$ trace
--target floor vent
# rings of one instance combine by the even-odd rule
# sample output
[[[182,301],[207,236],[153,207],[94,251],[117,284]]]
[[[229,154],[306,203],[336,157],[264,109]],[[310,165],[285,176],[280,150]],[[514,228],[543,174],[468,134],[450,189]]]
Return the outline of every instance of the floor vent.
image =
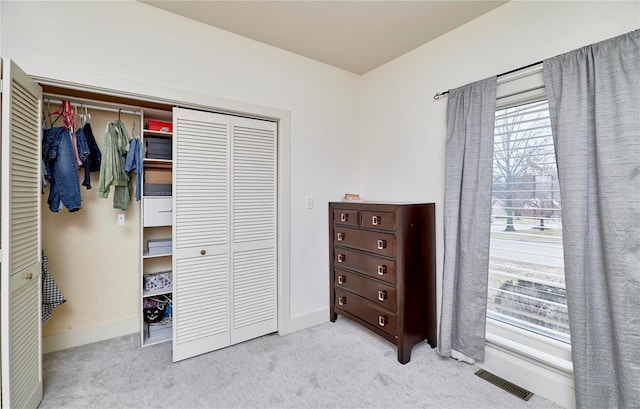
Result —
[[[535,394],[502,378],[487,371],[481,369],[474,373],[481,378],[489,382],[514,395],[526,401],[527,401]]]

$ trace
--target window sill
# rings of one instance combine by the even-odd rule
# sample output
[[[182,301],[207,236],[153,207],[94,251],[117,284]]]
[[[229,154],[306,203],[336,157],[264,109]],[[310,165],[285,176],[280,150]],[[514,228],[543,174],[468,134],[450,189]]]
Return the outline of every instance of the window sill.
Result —
[[[548,369],[565,374],[573,375],[573,367],[571,357],[571,346],[567,344],[506,324],[487,318],[486,342],[495,348],[519,357],[534,364],[545,367]]]

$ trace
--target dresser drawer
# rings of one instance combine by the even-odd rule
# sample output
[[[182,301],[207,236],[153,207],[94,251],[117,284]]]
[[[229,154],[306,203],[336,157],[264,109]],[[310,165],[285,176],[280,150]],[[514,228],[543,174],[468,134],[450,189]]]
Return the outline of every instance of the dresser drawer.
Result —
[[[360,216],[360,211],[356,210],[334,209],[333,212],[333,223],[336,224],[358,227],[360,222],[359,218]]]
[[[367,228],[390,231],[395,233],[396,229],[396,214],[391,212],[363,211],[362,214],[362,227]]]
[[[353,270],[379,279],[392,284],[396,285],[396,265],[395,261],[390,260],[359,252],[339,247],[334,247],[334,266]]]
[[[153,197],[143,198],[143,227],[164,226],[172,226],[172,196],[167,197]]]
[[[334,244],[366,251],[392,258],[396,258],[396,237],[392,234],[355,229],[338,226],[334,226]]]
[[[335,269],[335,280],[334,284],[335,288],[341,288],[357,294],[377,304],[385,307],[396,312],[397,301],[396,294],[396,288],[387,284],[380,282],[359,274],[340,269]]]
[[[348,312],[368,323],[373,326],[378,328],[392,335],[396,335],[396,314],[388,311],[384,308],[377,305],[376,304],[350,292],[335,288],[335,307]]]

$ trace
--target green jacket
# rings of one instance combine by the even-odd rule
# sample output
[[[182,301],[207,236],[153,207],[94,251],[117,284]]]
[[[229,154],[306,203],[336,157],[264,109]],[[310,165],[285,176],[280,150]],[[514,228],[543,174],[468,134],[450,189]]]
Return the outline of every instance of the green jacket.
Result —
[[[109,194],[111,186],[114,186],[114,208],[125,210],[128,208],[131,196],[129,188],[129,177],[124,170],[126,156],[129,149],[129,136],[125,127],[122,121],[116,120],[108,123],[105,130],[103,154],[101,163],[98,194],[99,198],[107,198]]]

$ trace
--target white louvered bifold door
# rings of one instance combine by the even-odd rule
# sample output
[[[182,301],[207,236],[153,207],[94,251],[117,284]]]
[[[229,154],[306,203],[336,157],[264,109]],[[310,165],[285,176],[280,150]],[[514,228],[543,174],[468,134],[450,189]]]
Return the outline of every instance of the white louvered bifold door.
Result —
[[[229,116],[211,113],[174,108],[173,115],[174,128],[173,207],[173,248],[173,358],[174,362],[229,345],[230,334],[229,313],[229,178]]]
[[[1,194],[2,209],[1,218],[1,279],[0,283],[1,299],[1,317],[2,407],[7,408],[37,407],[42,398],[41,321],[40,212],[41,182],[41,88],[10,60],[3,60],[2,113]]]
[[[231,164],[231,223],[231,343],[233,344],[273,332],[277,331],[276,230],[277,192],[277,162],[276,123],[252,119],[233,117],[231,121]]]

